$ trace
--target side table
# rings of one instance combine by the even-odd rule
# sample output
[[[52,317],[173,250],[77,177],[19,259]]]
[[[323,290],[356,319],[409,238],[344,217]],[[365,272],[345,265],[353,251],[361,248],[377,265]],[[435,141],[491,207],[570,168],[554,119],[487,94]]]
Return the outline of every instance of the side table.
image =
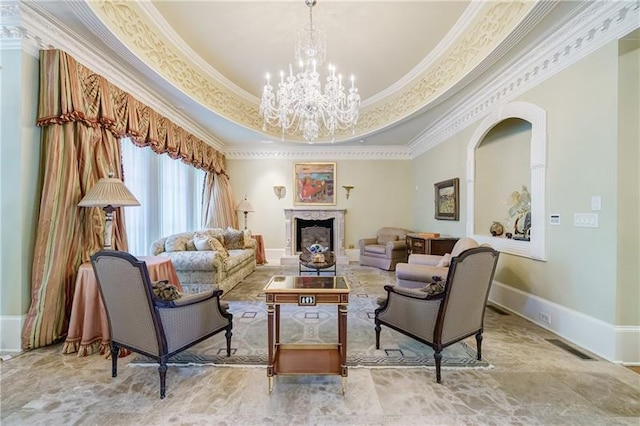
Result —
[[[266,256],[265,251],[263,236],[259,234],[255,234],[251,236],[256,242],[256,254],[255,252],[256,260],[256,264],[261,265],[267,264]]]
[[[109,357],[110,335],[109,324],[94,272],[90,262],[81,264],[77,275],[67,337],[63,346],[62,353],[67,354],[77,352],[78,357],[89,355],[93,353],[98,352]],[[139,257],[140,260],[144,260],[147,266],[150,279],[154,281],[164,279],[181,290],[181,286],[174,267],[170,259],[162,257],[151,256],[153,257]],[[121,350],[119,357],[128,355],[129,351]]]

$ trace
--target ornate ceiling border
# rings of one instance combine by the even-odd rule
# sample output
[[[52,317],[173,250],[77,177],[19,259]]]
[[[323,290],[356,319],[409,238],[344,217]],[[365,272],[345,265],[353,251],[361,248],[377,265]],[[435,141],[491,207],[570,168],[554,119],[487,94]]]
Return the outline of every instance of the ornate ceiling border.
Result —
[[[107,78],[123,90],[134,94],[143,102],[202,140],[218,150],[224,152],[224,145],[187,116],[177,111],[175,107],[156,95],[153,88],[148,87],[134,79],[116,62],[105,53],[98,50],[62,24],[37,7],[35,3],[14,1],[8,4],[16,5],[19,15],[18,31],[14,31],[15,35],[20,38],[15,41],[17,47],[38,58],[40,49],[58,48],[67,52],[84,65]],[[6,23],[4,17],[0,15],[2,22],[1,34],[5,33]],[[83,14],[80,10],[75,9],[76,13]],[[4,41],[0,47],[5,48]]]
[[[640,0],[617,2],[601,1],[584,3],[584,8],[558,30],[543,36],[531,43],[526,55],[520,60],[502,72],[485,78],[487,82],[478,92],[453,107],[442,115],[440,120],[408,144],[412,159],[443,142],[468,126],[483,118],[495,108],[513,100],[555,74],[570,66],[602,46],[640,27]]]
[[[338,160],[412,160],[408,147],[347,147],[341,146],[319,147],[279,147],[275,146],[273,147],[242,149],[233,149],[224,151],[225,155],[228,160],[265,160],[269,159],[284,160],[294,160],[298,161],[307,160],[315,160],[329,161]]]
[[[134,2],[102,0],[98,2],[88,1],[89,6],[107,28],[142,61],[173,85],[217,114],[236,123],[264,134],[258,112],[258,104],[228,89],[229,81],[219,79],[219,73],[212,74],[210,67],[203,69],[201,62],[195,63],[192,55],[186,55],[181,50],[181,44],[173,42],[174,37],[167,37],[166,26],[157,24],[159,14],[148,15],[148,11],[151,6],[141,7]],[[383,129],[419,111],[459,82],[508,37],[518,24],[537,3],[529,1],[483,2],[475,17],[455,41],[432,66],[428,67],[417,80],[397,95],[383,99],[368,108],[363,108],[355,135],[348,131],[341,133],[340,136],[355,138]],[[268,131],[271,136],[279,134],[274,131]]]

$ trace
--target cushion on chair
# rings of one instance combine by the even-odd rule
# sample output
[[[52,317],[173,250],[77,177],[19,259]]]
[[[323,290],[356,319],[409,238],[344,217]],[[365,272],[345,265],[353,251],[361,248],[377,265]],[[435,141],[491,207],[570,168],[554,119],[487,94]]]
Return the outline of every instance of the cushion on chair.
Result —
[[[436,266],[437,267],[449,267],[450,265],[451,254],[447,253],[440,259],[440,260]]]
[[[365,251],[366,253],[370,253],[385,254],[386,252],[386,247],[383,245],[375,244],[377,245],[369,245],[365,246]]]
[[[468,238],[460,238],[456,243],[453,248],[451,253],[451,257],[456,257],[464,251],[468,249],[478,247],[478,243],[474,239]]]
[[[427,284],[426,286],[421,289],[421,290],[429,295],[435,295],[443,292],[444,290],[444,286],[445,282],[443,281],[435,281],[437,282]]]
[[[399,240],[398,235],[383,234],[378,236],[377,240],[378,244],[386,244],[387,242],[391,242]]]
[[[152,289],[155,297],[160,300],[165,301],[172,301],[178,299],[182,296],[181,292],[173,285],[169,284],[167,280],[160,280],[152,282]]]

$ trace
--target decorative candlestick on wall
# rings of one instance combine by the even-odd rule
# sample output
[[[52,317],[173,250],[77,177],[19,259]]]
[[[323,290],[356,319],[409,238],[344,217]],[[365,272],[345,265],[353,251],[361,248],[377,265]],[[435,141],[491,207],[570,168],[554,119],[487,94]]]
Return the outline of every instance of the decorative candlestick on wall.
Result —
[[[343,188],[345,189],[346,193],[346,199],[349,199],[350,193],[350,191],[355,187],[353,186],[344,185]]]

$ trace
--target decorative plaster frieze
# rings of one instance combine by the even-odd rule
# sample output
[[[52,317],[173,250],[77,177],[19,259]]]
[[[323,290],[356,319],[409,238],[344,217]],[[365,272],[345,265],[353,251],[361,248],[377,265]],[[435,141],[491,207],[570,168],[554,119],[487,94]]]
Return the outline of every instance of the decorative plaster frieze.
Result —
[[[175,107],[156,95],[154,89],[133,78],[116,63],[111,62],[109,53],[102,51],[66,28],[45,12],[37,7],[36,3],[22,3],[21,17],[25,33],[23,39],[37,41],[38,49],[59,49],[68,53],[85,66],[97,73],[104,76],[123,90],[133,94],[139,100],[177,124],[216,149],[223,151],[224,145],[192,120],[178,111]],[[86,4],[83,2],[72,2],[70,6],[74,7],[74,12],[80,14],[84,13],[81,8]]]
[[[483,118],[498,106],[510,101],[583,58],[599,48],[640,26],[640,0],[620,2],[611,2],[603,1],[588,3],[588,8],[564,25],[557,31],[533,42],[526,56],[508,69],[486,79],[488,83],[474,95],[442,114],[442,118],[408,145],[413,158],[440,144],[461,130]]]
[[[225,157],[229,160],[294,160],[298,161],[309,160],[320,160],[324,161],[343,160],[410,160],[411,158],[407,147],[327,147],[315,149],[295,147],[280,147],[272,149],[267,148],[261,149],[228,149],[224,151]]]
[[[202,67],[201,61],[194,63],[192,54],[185,55],[175,41],[175,33],[167,31],[167,26],[157,23],[148,12],[152,6],[141,7],[134,2],[104,1],[88,3],[105,24],[145,63],[186,94],[197,100],[217,114],[256,131],[264,133],[259,115],[257,102],[247,102],[245,98],[228,89],[228,82],[222,81]],[[466,33],[461,34],[440,60],[430,67],[428,71],[410,87],[394,97],[388,98],[379,105],[363,110],[356,131],[356,135],[364,135],[384,128],[402,119],[424,107],[462,78],[508,36],[511,30],[536,2],[525,1],[482,3],[482,11]],[[268,134],[276,135],[278,129],[268,128]],[[354,136],[346,131],[339,136],[348,137]]]
[[[209,75],[197,67],[182,53],[172,41],[163,37],[157,30],[155,23],[150,22],[141,11],[136,2],[120,1],[101,1],[87,3],[107,27],[144,63],[176,87],[216,113],[230,120],[255,130],[260,130],[262,125],[259,115],[257,103],[250,103],[231,92]]]

